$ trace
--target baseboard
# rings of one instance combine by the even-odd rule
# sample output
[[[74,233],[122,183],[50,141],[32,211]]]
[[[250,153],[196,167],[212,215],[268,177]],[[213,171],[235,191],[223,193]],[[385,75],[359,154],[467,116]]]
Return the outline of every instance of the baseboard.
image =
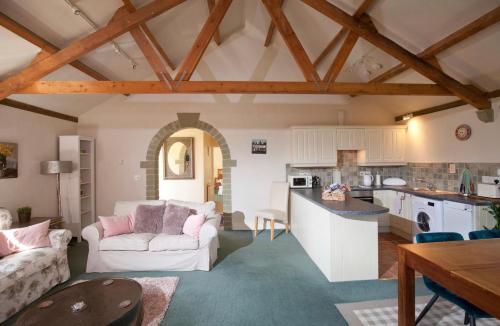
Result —
[[[390,232],[399,236],[409,241],[413,241],[413,239],[412,235],[405,232],[399,229],[394,227],[390,227]]]
[[[378,233],[387,233],[391,232],[390,229],[390,227],[388,226],[379,226],[378,229]]]

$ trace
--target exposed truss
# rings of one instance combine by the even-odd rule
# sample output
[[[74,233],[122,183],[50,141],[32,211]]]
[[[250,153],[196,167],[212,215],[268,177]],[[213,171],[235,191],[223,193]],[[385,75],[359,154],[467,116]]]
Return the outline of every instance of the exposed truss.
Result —
[[[78,122],[78,118],[74,116],[68,115],[61,113],[49,110],[36,106],[22,102],[11,99],[4,99],[0,100],[0,104],[21,110],[39,114],[59,119],[77,123]]]
[[[443,45],[437,46],[423,58],[416,56],[376,31],[370,17],[364,14],[375,0],[365,0],[353,16],[346,13],[325,0],[301,0],[343,26],[340,34],[346,36],[337,56],[322,81],[282,9],[283,0],[261,0],[271,18],[270,31],[277,29],[304,76],[305,82],[259,81],[189,81],[211,40],[220,41],[219,27],[233,0],[207,1],[210,12],[208,18],[183,62],[174,81],[167,71],[168,58],[146,25],[146,21],[185,1],[181,0],[156,0],[136,10],[129,0],[122,0],[125,6],[118,10],[108,25],[65,48],[52,53],[43,53],[37,56],[30,65],[20,72],[0,82],[0,100],[14,93],[47,94],[75,94],[98,93],[118,94],[153,93],[212,93],[293,94],[360,94],[383,95],[427,95],[442,96],[456,95],[464,101],[480,109],[487,109],[491,107],[489,95],[469,85],[464,85],[442,72],[437,61],[433,56],[435,49],[442,49]],[[44,76],[66,64],[73,62],[83,55],[125,32],[130,32],[160,81],[38,81]],[[412,68],[437,83],[435,84],[346,83],[334,82],[360,36],[401,61],[405,66]],[[498,19],[495,12],[488,16],[487,22],[477,23],[472,30],[478,30],[492,24],[493,20]],[[464,39],[471,32],[467,32],[454,39]],[[338,42],[343,38],[336,36]]]

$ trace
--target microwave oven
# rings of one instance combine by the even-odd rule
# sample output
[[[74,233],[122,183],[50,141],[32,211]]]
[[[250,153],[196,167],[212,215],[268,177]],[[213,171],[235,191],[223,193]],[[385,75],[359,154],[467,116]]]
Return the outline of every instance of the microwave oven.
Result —
[[[288,178],[288,182],[290,186],[290,188],[312,188],[312,176],[310,175],[296,175],[294,176],[289,176]]]

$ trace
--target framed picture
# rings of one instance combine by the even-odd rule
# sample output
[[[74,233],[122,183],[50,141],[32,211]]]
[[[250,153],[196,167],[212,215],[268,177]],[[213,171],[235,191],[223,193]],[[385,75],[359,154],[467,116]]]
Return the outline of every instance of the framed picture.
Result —
[[[267,154],[267,140],[263,139],[253,139],[252,142],[252,154]]]
[[[195,179],[194,162],[194,137],[169,137],[164,143],[164,164],[165,168],[164,175],[165,179]]]
[[[18,178],[18,147],[16,143],[0,142],[0,179],[11,178]]]

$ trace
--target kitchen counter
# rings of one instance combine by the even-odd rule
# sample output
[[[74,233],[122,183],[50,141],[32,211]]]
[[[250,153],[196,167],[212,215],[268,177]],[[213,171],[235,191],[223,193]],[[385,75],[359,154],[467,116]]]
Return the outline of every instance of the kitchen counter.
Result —
[[[444,201],[449,201],[472,205],[475,206],[488,206],[494,203],[500,204],[500,199],[495,199],[477,196],[473,195],[468,197],[462,195],[458,193],[423,190],[414,190],[413,188],[406,186],[387,186],[383,186],[361,187],[353,187],[352,190],[390,190],[402,192],[421,197],[435,200]]]
[[[338,201],[322,200],[322,188],[311,188],[309,189],[291,189],[292,192],[316,204],[334,214],[345,217],[354,216],[368,216],[382,214],[389,212],[387,208],[347,196],[345,201]]]

